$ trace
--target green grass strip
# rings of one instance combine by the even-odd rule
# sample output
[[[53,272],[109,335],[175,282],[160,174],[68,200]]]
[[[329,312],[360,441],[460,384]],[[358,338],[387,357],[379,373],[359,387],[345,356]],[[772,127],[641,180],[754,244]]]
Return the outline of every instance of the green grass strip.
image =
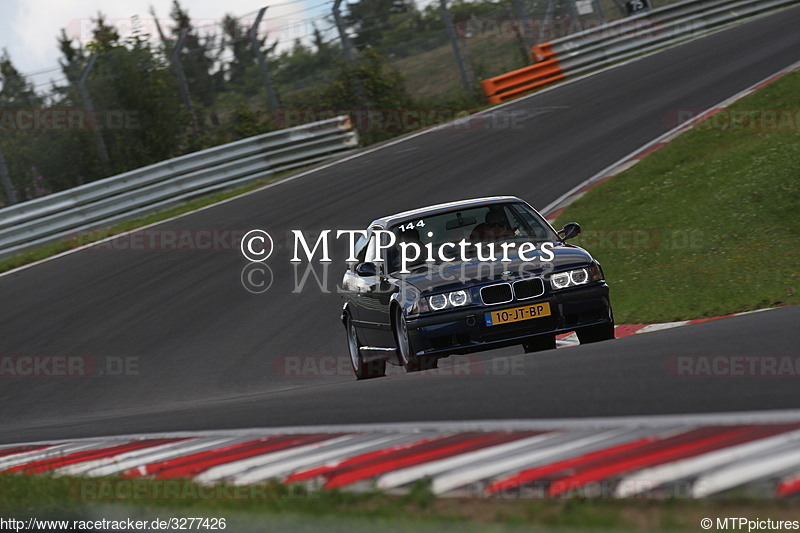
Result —
[[[201,485],[185,479],[101,478],[87,479],[2,473],[0,477],[0,513],[4,519],[52,519],[85,521],[131,519],[148,521],[181,517],[225,519],[227,531],[264,531],[264,524],[272,525],[270,531],[340,531],[348,533],[383,531],[458,533],[513,531],[700,531],[700,520],[707,518],[746,517],[750,519],[797,520],[800,516],[797,506],[789,501],[774,501],[737,496],[716,500],[699,501],[677,498],[658,500],[647,498],[631,500],[587,499],[572,498],[544,500],[533,497],[481,499],[477,498],[436,498],[427,482],[418,482],[404,495],[391,495],[376,490],[359,493],[335,490],[316,492],[275,482],[260,483],[252,486]]]
[[[579,221],[585,233],[572,242],[587,249],[601,262],[612,291],[616,323],[645,323],[692,319],[800,303],[798,266],[800,256],[800,74],[793,72],[702,122],[630,169],[597,186],[567,208],[554,224],[557,228],[569,221]]]

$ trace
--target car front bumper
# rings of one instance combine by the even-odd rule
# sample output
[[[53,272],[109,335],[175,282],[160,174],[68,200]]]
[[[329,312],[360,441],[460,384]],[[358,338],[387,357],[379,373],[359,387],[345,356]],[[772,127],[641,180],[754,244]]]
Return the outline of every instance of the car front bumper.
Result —
[[[410,316],[407,321],[410,341],[414,351],[419,355],[439,355],[462,354],[520,344],[536,336],[566,333],[583,327],[614,322],[609,297],[609,287],[604,283],[597,283],[590,286],[566,289],[544,297],[523,301],[516,301],[501,305],[472,307],[461,310],[454,310],[428,315]],[[507,324],[487,326],[485,316],[486,312],[508,309],[543,302],[550,302],[551,315]]]

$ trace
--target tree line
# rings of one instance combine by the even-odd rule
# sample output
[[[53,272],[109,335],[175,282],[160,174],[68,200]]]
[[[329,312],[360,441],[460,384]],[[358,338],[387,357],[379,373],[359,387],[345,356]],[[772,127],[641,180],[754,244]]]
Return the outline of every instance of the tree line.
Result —
[[[419,8],[413,0],[362,0],[346,5],[345,21],[357,52],[355,65],[345,61],[332,21],[316,20],[309,38],[284,46],[267,36],[250,39],[248,23],[226,14],[215,33],[201,32],[180,0],[173,0],[168,22],[162,24],[151,9],[157,35],[148,35],[136,21],[130,34],[123,36],[101,13],[92,19],[91,39],[82,46],[62,30],[57,40],[62,78],[40,92],[16,67],[5,50],[0,57],[0,154],[4,155],[18,201],[23,201],[201,149],[281,128],[280,114],[270,107],[254,49],[256,45],[264,57],[282,109],[421,109],[434,107],[467,108],[477,104],[476,94],[450,94],[434,101],[411,97],[392,61],[448,44],[447,37],[437,3]],[[497,6],[489,0],[477,1],[451,1],[451,11],[458,20],[477,16]],[[370,143],[399,132],[367,132],[362,137]],[[179,73],[185,78],[186,98],[182,96]],[[0,186],[0,206],[10,202]],[[182,48],[175,50],[183,34]]]

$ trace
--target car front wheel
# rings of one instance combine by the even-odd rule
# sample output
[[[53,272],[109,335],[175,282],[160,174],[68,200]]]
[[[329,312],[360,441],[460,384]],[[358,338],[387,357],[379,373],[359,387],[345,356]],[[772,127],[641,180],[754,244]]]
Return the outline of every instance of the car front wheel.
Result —
[[[398,306],[395,310],[394,330],[399,362],[403,365],[407,372],[414,372],[436,368],[438,365],[438,358],[434,357],[420,356],[416,355],[412,349],[408,334],[408,331],[406,319],[401,309]]]
[[[386,361],[382,359],[365,362],[363,356],[354,325],[348,314],[345,325],[347,333],[348,348],[352,367],[358,380],[367,379],[384,376],[386,368]]]

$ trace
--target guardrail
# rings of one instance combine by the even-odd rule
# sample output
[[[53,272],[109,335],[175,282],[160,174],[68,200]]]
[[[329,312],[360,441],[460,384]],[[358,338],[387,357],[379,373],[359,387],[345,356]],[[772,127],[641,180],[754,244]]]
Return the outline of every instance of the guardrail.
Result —
[[[504,102],[521,96],[531,91],[567,77],[580,75],[638,55],[650,52],[733,23],[747,19],[778,8],[800,3],[800,0],[744,0],[732,2],[728,0],[688,0],[654,9],[532,47],[532,55],[539,63],[482,81],[482,88],[489,102],[493,104]]]
[[[358,145],[358,135],[347,115],[252,137],[168,160],[12,206],[0,209],[0,258],[8,257],[30,248],[75,235],[80,231],[105,227],[113,223],[158,211],[206,194],[236,187],[268,177],[274,173],[318,162]]]

